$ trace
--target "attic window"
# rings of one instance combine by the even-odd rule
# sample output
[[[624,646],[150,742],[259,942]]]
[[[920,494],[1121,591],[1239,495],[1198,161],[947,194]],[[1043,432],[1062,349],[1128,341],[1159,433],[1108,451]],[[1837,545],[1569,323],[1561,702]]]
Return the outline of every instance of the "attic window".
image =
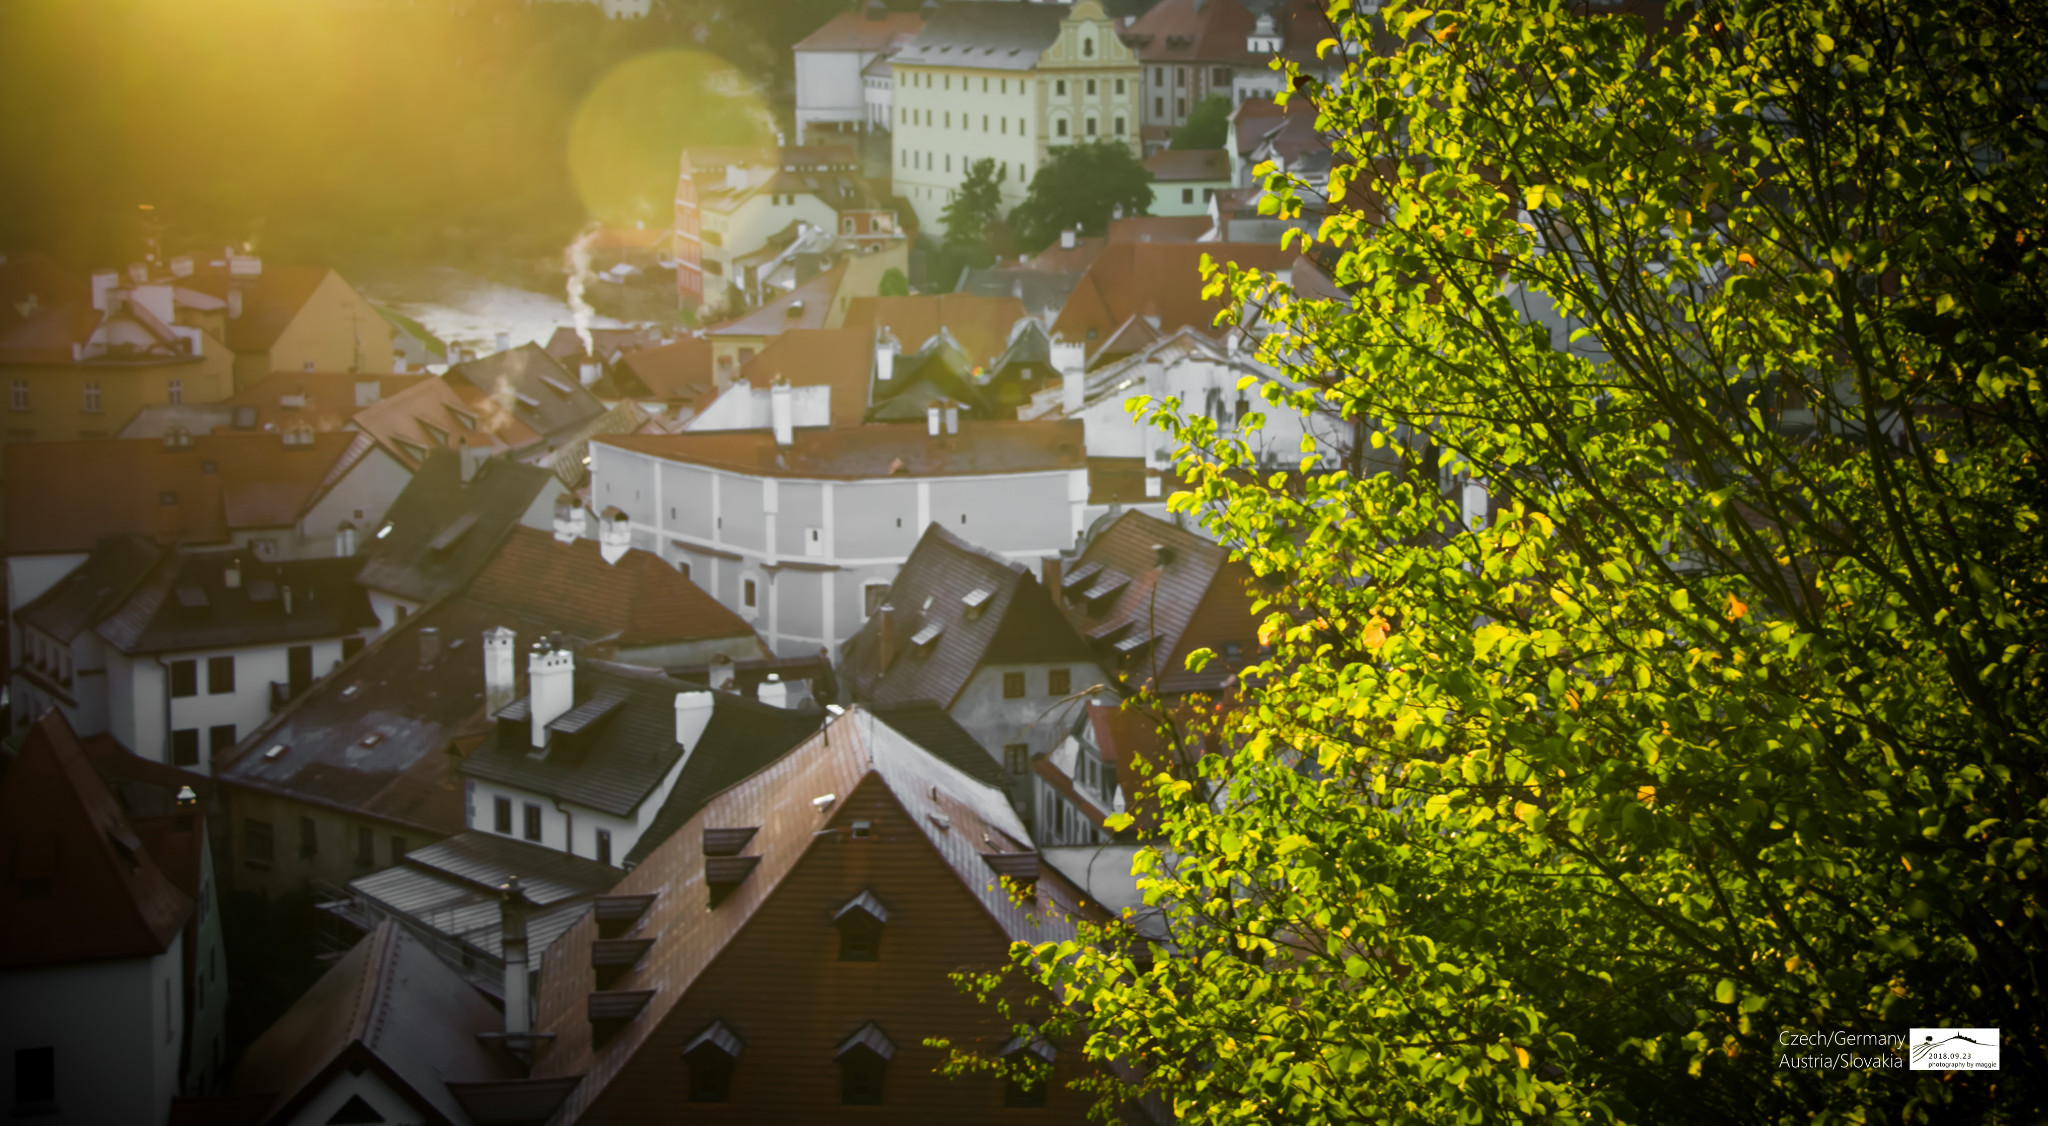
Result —
[[[520,393],[514,392],[515,401],[521,406],[531,411],[537,411],[540,405],[538,400],[530,396]]]
[[[1070,592],[1092,578],[1102,570],[1102,564],[1098,561],[1091,561],[1076,568],[1067,574],[1062,582],[1063,589]]]
[[[1040,1037],[1028,1041],[1021,1037],[1014,1037],[999,1053],[1001,1058],[1012,1063],[1013,1070],[1007,1075],[1005,1083],[1004,1102],[1005,1107],[1041,1107],[1045,1105],[1047,1074],[1056,1057],[1056,1049]],[[1016,1076],[1025,1066],[1037,1073],[1034,1081],[1025,1081]]]
[[[689,1073],[686,1101],[698,1103],[723,1103],[728,1101],[732,1072],[743,1047],[742,1041],[721,1021],[714,1021],[687,1044],[682,1055]]]
[[[879,1105],[883,1099],[883,1086],[887,1065],[895,1053],[894,1043],[871,1021],[841,1043],[834,1055],[842,1074],[841,1103],[848,1105]]]
[[[839,934],[839,961],[877,961],[881,931],[888,918],[888,912],[869,890],[863,890],[860,894],[840,907],[832,917]]]
[[[855,839],[869,839],[872,835],[872,822],[865,820],[857,820],[851,823],[851,836]]]
[[[450,406],[449,411],[459,424],[467,430],[474,431],[478,429],[479,420],[477,416],[466,411]]]
[[[943,624],[936,622],[926,624],[914,634],[910,640],[912,645],[919,648],[925,655],[929,655],[943,632]]]
[[[274,761],[283,756],[287,749],[287,745],[281,743],[270,746],[261,756],[267,761]]]
[[[992,596],[992,592],[986,588],[977,587],[962,597],[961,601],[967,616],[970,620],[978,618],[983,609]]]

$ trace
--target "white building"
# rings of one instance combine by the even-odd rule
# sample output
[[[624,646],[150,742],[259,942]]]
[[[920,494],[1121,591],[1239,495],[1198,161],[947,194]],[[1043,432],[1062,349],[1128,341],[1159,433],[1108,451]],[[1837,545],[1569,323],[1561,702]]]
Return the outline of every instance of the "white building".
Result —
[[[833,649],[860,628],[928,526],[937,523],[1007,557],[1029,562],[1071,546],[1082,529],[1088,486],[1082,427],[1070,422],[965,422],[935,409],[925,423],[801,430],[779,421],[773,430],[619,436],[592,443],[593,504],[625,512],[636,546],[659,552],[725,605],[749,620],[777,654],[799,657]]]
[[[877,117],[871,108],[876,101],[872,84],[878,77],[873,68],[880,63],[879,77],[884,85],[881,101],[886,108],[887,57],[915,37],[924,24],[918,13],[891,12],[878,0],[871,0],[858,11],[842,13],[794,46],[795,114],[798,144],[814,144],[838,134],[889,129],[887,114]]]

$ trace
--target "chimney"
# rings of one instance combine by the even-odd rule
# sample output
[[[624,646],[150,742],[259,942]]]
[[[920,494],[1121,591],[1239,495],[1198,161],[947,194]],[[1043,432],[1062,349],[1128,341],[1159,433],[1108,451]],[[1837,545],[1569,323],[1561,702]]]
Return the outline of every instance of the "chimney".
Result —
[[[504,352],[510,350],[511,346],[511,340],[508,332],[500,331],[495,334],[495,351],[500,352]]]
[[[512,876],[501,887],[501,953],[504,966],[503,993],[506,1035],[519,1038],[531,1031],[530,987],[531,981],[528,966],[527,916],[529,904],[518,877]]]
[[[103,312],[108,311],[110,304],[110,294],[119,286],[120,278],[116,271],[108,270],[94,271],[91,277],[91,296],[92,306],[95,310]]]
[[[140,263],[133,263],[128,268],[128,275],[132,284],[140,285],[147,281],[149,274],[147,266]]]
[[[419,655],[419,668],[424,669],[432,667],[436,662],[440,654],[440,630],[436,627],[424,627],[418,631]]]
[[[770,673],[758,687],[757,696],[759,702],[773,707],[786,709],[791,706],[788,683],[781,680],[778,674]]]
[[[736,675],[733,659],[726,654],[718,654],[710,662],[708,677],[709,685],[713,690],[728,691],[732,690]]]
[[[900,346],[893,333],[885,327],[881,331],[876,346],[876,381],[887,382],[892,379],[895,360],[900,352]]]
[[[484,675],[487,714],[494,714],[516,700],[516,633],[502,626],[483,632]]]
[[[531,747],[538,749],[547,746],[547,725],[568,711],[573,704],[574,686],[574,654],[567,646],[555,647],[547,638],[535,642],[528,659],[528,669],[531,722]]]
[[[1070,342],[1056,335],[1051,342],[1051,363],[1061,377],[1061,403],[1064,416],[1071,419],[1079,416],[1086,403],[1085,345],[1079,342]]]
[[[1064,612],[1066,608],[1062,582],[1064,559],[1059,555],[1042,556],[1040,576],[1042,585],[1056,606]]]
[[[579,371],[579,380],[582,386],[589,387],[599,380],[603,373],[602,365],[597,360],[587,359],[580,364]]]
[[[674,703],[676,721],[675,736],[677,744],[684,749],[684,759],[686,763],[689,754],[700,740],[712,716],[715,705],[715,694],[709,691],[677,692]]]
[[[631,549],[632,532],[629,519],[624,511],[615,506],[606,508],[601,517],[599,538],[601,556],[607,564],[616,565]]]
[[[194,272],[194,264],[192,258],[188,255],[173,258],[169,264],[173,276],[179,278],[189,278]]]
[[[1116,204],[1113,209],[1113,220],[1120,220],[1124,218],[1124,210],[1122,204]]]
[[[1163,494],[1163,481],[1158,473],[1147,473],[1145,480],[1145,494],[1147,498],[1160,498]]]
[[[1065,228],[1060,233],[1060,244],[1062,249],[1075,249],[1077,241],[1077,230],[1073,228]]]
[[[459,450],[459,479],[462,484],[469,484],[475,480],[484,463],[488,461],[493,452],[489,447],[466,445]]]
[[[358,409],[367,407],[381,401],[381,383],[375,379],[365,381],[357,381],[354,385],[354,403]]]
[[[235,319],[241,317],[243,310],[243,294],[239,288],[230,288],[227,294],[227,310],[229,319]]]
[[[940,436],[942,429],[941,407],[937,401],[933,401],[928,406],[927,410],[928,432],[929,436],[934,437]]]
[[[793,443],[793,392],[786,379],[777,377],[769,389],[771,426],[777,447],[790,447]]]
[[[893,664],[898,648],[896,613],[895,608],[889,603],[885,602],[877,609],[878,629],[878,647],[877,658],[880,671],[885,671]]]
[[[579,500],[571,494],[564,493],[559,496],[555,505],[554,522],[554,537],[560,543],[571,544],[587,535],[587,523],[586,512]]]
[[[230,561],[223,574],[223,583],[225,588],[231,590],[239,589],[242,584],[242,575],[239,558]]]
[[[949,400],[944,403],[942,408],[943,428],[946,435],[950,436],[957,435],[959,426],[958,405]]]

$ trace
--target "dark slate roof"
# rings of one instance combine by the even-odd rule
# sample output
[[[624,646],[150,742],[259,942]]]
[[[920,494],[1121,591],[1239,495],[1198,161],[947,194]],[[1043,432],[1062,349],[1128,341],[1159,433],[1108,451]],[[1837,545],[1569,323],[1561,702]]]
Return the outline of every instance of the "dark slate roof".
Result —
[[[91,628],[124,602],[130,593],[162,562],[168,551],[137,535],[121,535],[102,540],[84,562],[42,594],[16,612],[15,621],[66,643]]]
[[[0,970],[110,958],[145,957],[163,952],[188,918],[195,903],[167,873],[89,760],[61,713],[51,710],[31,725],[19,753],[0,781],[0,821],[8,832],[8,882],[4,907],[0,907]],[[48,879],[48,894],[31,900],[15,892],[20,881]]]
[[[461,773],[621,816],[631,815],[646,800],[685,752],[675,739],[675,696],[689,687],[654,670],[579,658],[574,672],[576,708],[612,696],[618,703],[575,734],[556,733],[554,746],[544,755],[533,755],[525,721],[506,718],[461,765]],[[698,800],[765,764],[818,725],[819,715],[788,712],[725,693],[715,693],[713,716],[670,796],[698,794]],[[507,712],[522,715],[529,698],[523,696]],[[778,743],[781,731],[803,726]]]
[[[499,458],[485,463],[467,486],[460,479],[460,454],[451,450],[434,450],[389,508],[386,523],[391,530],[379,540],[374,529],[364,534],[370,551],[357,580],[366,587],[423,603],[463,589],[485,566],[532,505],[558,483],[548,470]],[[470,526],[453,544],[435,547],[444,533],[466,519]]]
[[[474,829],[408,852],[399,864],[350,882],[351,893],[493,958],[502,958],[501,885],[516,875],[533,907],[528,916],[529,948],[535,959],[588,908],[591,899],[608,891],[624,874],[619,868],[527,842]]]
[[[815,733],[826,717],[818,711],[781,709],[722,692],[717,695],[712,718],[684,770],[650,825],[623,859],[629,867],[638,863],[685,824],[715,795],[760,770]]]
[[[236,1069],[231,1094],[277,1096],[269,1121],[288,1121],[336,1069],[357,1059],[353,1050],[367,1053],[380,1078],[433,1108],[441,1121],[466,1122],[469,1118],[448,1088],[451,1083],[516,1079],[516,1066],[477,1037],[503,1028],[499,1012],[421,940],[389,920],[372,931],[330,969],[247,1049]]]
[[[465,828],[463,798],[448,749],[457,735],[482,729],[484,700],[483,633],[504,625],[530,640],[540,636],[539,629],[498,609],[457,598],[413,616],[243,740],[217,772],[220,781],[450,834]],[[422,632],[438,629],[438,655],[422,666]],[[284,748],[275,758],[265,757],[275,746]]]
[[[1001,763],[947,712],[936,704],[918,702],[877,707],[873,709],[875,717],[938,758],[983,783],[999,787],[1008,787],[1009,779]]]
[[[95,632],[111,646],[130,654],[274,644],[355,634],[378,624],[365,591],[354,582],[360,561],[351,557],[263,562],[247,551],[213,551],[183,555],[166,555],[98,627]],[[229,587],[227,576],[232,565],[240,574],[239,586]],[[285,610],[284,589],[292,593],[291,612]]]
[[[880,662],[880,615],[870,618],[844,647],[843,669],[856,699],[879,707],[921,701],[949,707],[980,666],[989,663],[1029,663],[1094,660],[1088,646],[1058,613],[1050,599],[1028,569],[969,543],[937,524],[931,524],[899,572],[886,598],[895,610],[896,657],[885,667]],[[977,614],[971,614],[963,599],[979,588],[990,593]],[[940,631],[935,642],[922,648],[911,641],[935,626]]]
[[[1211,691],[1255,657],[1257,621],[1242,586],[1247,574],[1242,565],[1230,563],[1226,549],[1201,535],[1138,511],[1128,511],[1093,537],[1067,571],[1065,601],[1076,628],[1103,647],[1106,668],[1117,665],[1115,644],[1148,637],[1154,641],[1122,665],[1123,672],[1137,682],[1155,679],[1159,692]],[[1190,672],[1185,665],[1186,652],[1204,645],[1216,648],[1219,655],[1200,672]],[[1097,614],[1090,614],[1082,595],[1092,590],[1103,591]],[[1239,642],[1239,656],[1232,662],[1221,649],[1224,642]],[[1155,545],[1171,553],[1167,563],[1159,563]],[[1210,612],[1206,621],[1198,618],[1199,609]]]
[[[1079,271],[1067,272],[999,267],[969,268],[963,272],[956,292],[987,296],[1013,296],[1021,301],[1027,313],[1033,316],[1057,315],[1085,274]]]
[[[928,17],[919,35],[892,58],[892,65],[914,64],[985,69],[1028,70],[1035,66],[1040,53],[1057,41],[1061,22],[1069,13],[1070,5],[1023,2],[1019,0],[954,0],[939,5]]]
[[[603,403],[579,383],[579,373],[561,364],[539,344],[529,344],[451,367],[443,378],[470,402],[489,399],[553,443],[606,412]]]

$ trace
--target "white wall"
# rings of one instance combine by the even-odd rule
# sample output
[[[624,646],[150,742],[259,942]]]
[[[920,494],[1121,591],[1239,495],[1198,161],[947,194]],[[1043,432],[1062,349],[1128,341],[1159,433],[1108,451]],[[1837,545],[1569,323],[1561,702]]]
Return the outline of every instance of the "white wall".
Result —
[[[183,932],[157,956],[54,965],[0,973],[0,1099],[0,1106],[15,1106],[13,1054],[19,1049],[49,1046],[55,1048],[57,1110],[31,1120],[56,1126],[163,1122],[178,1087],[177,1069],[184,1036]]]
[[[14,555],[8,557],[8,606],[10,617],[14,611],[46,592],[61,579],[85,561],[88,553],[66,553],[45,555]]]
[[[1086,707],[1088,689],[1107,680],[1094,662],[1081,661],[1057,664],[989,665],[979,669],[949,707],[949,714],[1001,763],[1006,745],[1025,744],[1031,757],[1050,752],[1070,731],[1080,710]],[[1005,699],[1003,692],[1004,674],[1016,672],[1025,673],[1026,694],[1020,699]],[[1055,697],[1049,692],[1048,674],[1055,669],[1069,670],[1070,688],[1067,697]],[[1011,777],[1011,797],[1021,808],[1029,797],[1028,774]]]
[[[367,551],[392,502],[411,480],[412,473],[380,446],[367,455],[307,511],[298,524],[301,542],[294,554],[304,559],[336,555],[336,530],[344,520],[355,525],[357,552]]]
[[[359,1097],[379,1113],[385,1122],[395,1124],[425,1123],[434,1120],[427,1109],[417,1105],[383,1080],[376,1071],[365,1068],[360,1075],[351,1075],[346,1068],[337,1071],[329,1082],[290,1118],[282,1121],[279,1126],[323,1126],[353,1097]]]
[[[873,59],[875,51],[794,51],[796,119],[800,144],[816,140],[806,134],[807,125],[817,122],[858,122],[864,119],[864,93],[860,71]]]
[[[611,864],[619,865],[661,809],[688,759],[684,754],[629,817],[622,818],[577,804],[558,802],[555,798],[484,779],[465,779],[468,828],[525,841],[525,806],[530,803],[540,807],[542,832],[539,846],[591,859],[597,858],[597,832],[610,831],[612,846]],[[511,832],[499,833],[496,827],[496,799],[509,799],[512,809]]]
[[[270,717],[270,683],[289,684],[289,650],[297,646],[270,646],[130,656],[116,652],[109,653],[109,732],[140,756],[163,762],[171,761],[169,731],[190,728],[199,731],[199,762],[187,768],[210,775],[210,728],[234,724],[238,741]],[[315,680],[327,674],[341,660],[342,644],[339,637],[298,643],[312,648],[312,671]],[[174,699],[169,696],[168,664],[181,660],[194,660],[198,695]],[[227,655],[235,659],[234,691],[216,694],[210,692],[206,660]]]

